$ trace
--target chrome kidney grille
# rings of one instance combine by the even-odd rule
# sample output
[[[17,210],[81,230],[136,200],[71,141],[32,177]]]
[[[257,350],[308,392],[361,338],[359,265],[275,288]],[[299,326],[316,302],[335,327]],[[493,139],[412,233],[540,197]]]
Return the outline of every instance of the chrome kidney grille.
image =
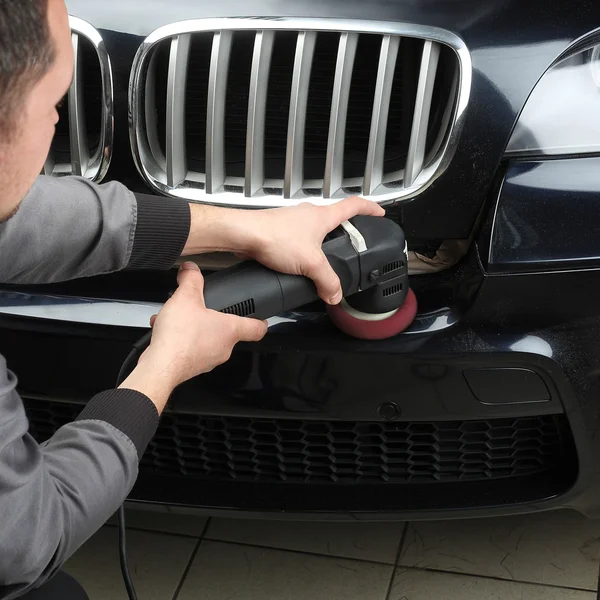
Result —
[[[47,175],[59,176],[78,175],[97,182],[101,181],[108,171],[112,154],[114,123],[113,96],[113,84],[110,60],[100,33],[88,23],[75,17],[70,17],[75,64],[73,80],[63,105],[59,110],[60,118],[44,170]]]
[[[444,30],[378,22],[295,19],[210,19],[184,22],[160,28],[146,39],[135,57],[130,83],[131,144],[137,167],[149,186],[166,195],[215,204],[258,208],[293,204],[306,200],[323,205],[350,195],[358,194],[384,204],[417,196],[446,169],[457,142],[471,87],[471,64],[468,52],[461,39]]]

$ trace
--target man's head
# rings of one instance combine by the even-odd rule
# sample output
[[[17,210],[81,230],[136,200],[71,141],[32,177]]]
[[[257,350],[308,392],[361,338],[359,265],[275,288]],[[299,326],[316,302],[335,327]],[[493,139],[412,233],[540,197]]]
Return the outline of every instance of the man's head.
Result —
[[[63,0],[0,0],[0,223],[14,214],[44,165],[58,120],[57,105],[68,90],[73,74],[73,55],[67,11]]]

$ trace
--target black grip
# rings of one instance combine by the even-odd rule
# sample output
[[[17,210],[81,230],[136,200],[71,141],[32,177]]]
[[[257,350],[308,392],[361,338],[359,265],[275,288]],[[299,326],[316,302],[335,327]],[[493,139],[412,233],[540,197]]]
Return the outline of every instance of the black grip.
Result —
[[[314,283],[306,277],[282,274],[269,269],[254,261],[248,261],[208,276],[205,282],[205,303],[208,308],[244,317],[250,317],[258,319],[267,319],[280,313],[292,310],[319,299]]]
[[[206,277],[204,294],[206,306],[211,309],[244,317],[251,317],[259,319],[266,319],[283,311],[283,300],[281,288],[279,281],[279,274],[254,261],[247,261],[230,268],[217,272]],[[306,287],[312,282],[306,279]]]

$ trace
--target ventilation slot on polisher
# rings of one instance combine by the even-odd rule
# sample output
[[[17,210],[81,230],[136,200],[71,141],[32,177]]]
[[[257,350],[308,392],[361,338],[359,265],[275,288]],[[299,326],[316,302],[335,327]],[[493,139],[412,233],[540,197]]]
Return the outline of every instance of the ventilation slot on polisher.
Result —
[[[391,263],[390,263],[382,268],[381,273],[383,275],[385,275],[397,270],[399,270],[404,267],[404,262],[402,261],[396,261]]]
[[[247,317],[252,316],[255,312],[255,304],[254,299],[249,299],[224,309],[221,312],[228,314],[236,315],[242,317]]]
[[[397,284],[388,288],[383,291],[383,297],[386,298],[399,293],[402,291],[402,284]]]

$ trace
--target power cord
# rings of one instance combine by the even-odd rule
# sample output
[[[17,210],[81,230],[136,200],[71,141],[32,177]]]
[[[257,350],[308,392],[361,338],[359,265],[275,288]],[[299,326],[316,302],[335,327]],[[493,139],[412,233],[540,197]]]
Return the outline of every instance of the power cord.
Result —
[[[137,596],[130,572],[128,563],[126,541],[126,533],[125,512],[124,505],[121,505],[118,512],[119,551],[120,567],[129,600],[137,600]]]
[[[126,530],[125,509],[123,504],[118,510],[119,559],[121,571],[129,600],[137,600],[137,596],[129,568],[128,562],[126,540]],[[122,365],[117,378],[116,387],[120,386],[134,369],[141,355],[150,343],[152,332],[150,331],[134,344],[132,349]]]

